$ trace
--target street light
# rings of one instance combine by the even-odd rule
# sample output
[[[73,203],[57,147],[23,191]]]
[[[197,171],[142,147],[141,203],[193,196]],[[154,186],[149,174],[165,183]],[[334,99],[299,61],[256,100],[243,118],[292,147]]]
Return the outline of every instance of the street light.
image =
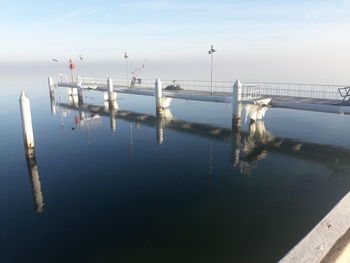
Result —
[[[208,52],[210,56],[211,54],[211,95],[213,95],[213,56],[214,52],[218,51],[216,50],[215,50],[213,45],[211,45],[211,47],[209,51]]]
[[[128,59],[129,55],[128,57],[127,52],[125,52],[124,57],[124,58],[126,62],[126,66],[127,80],[127,87],[129,87],[129,81],[128,78],[129,80],[128,76],[129,74],[128,67]]]

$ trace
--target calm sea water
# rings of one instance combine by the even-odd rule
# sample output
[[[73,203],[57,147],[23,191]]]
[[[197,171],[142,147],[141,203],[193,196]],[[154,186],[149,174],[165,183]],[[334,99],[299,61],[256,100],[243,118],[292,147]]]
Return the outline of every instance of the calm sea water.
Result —
[[[154,97],[118,95],[119,112],[114,120],[110,118],[101,93],[88,92],[84,94],[84,110],[69,102],[66,91],[61,89],[56,92],[56,109],[52,112],[46,76],[38,73],[17,78],[4,78],[1,84],[0,175],[0,262],[276,262],[318,223],[350,189],[350,141],[348,135],[350,128],[350,116],[279,109],[269,109],[263,122],[243,124],[241,133],[230,133],[231,114],[230,105],[173,100],[168,119],[155,118]],[[36,160],[26,160],[23,144],[18,99],[21,89],[25,89],[31,100],[36,149]]]

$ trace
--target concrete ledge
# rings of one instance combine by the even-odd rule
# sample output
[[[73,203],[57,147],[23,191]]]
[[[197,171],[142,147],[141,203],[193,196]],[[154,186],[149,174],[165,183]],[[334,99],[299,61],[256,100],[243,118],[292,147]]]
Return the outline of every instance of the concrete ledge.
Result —
[[[350,229],[350,193],[348,193],[327,215],[326,217],[322,219],[318,225],[306,236],[290,251],[278,262],[283,263],[299,262],[298,263],[316,263],[326,260],[323,262],[342,262],[342,261],[334,261],[335,258],[339,258],[341,255],[345,257],[350,255],[349,246],[347,246],[348,242],[344,242],[339,243],[337,242]],[[348,236],[344,236],[344,240],[347,240]],[[336,250],[340,253],[335,253]],[[333,260],[333,261],[325,261],[327,260]],[[348,262],[350,261],[343,261]]]

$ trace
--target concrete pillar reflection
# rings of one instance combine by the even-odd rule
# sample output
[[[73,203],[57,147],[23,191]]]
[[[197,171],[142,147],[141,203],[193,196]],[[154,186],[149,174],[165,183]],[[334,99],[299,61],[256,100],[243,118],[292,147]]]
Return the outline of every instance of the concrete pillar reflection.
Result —
[[[44,206],[44,198],[41,189],[41,184],[38,170],[36,158],[35,153],[34,151],[28,152],[27,150],[26,155],[26,161],[28,170],[28,174],[31,182],[33,195],[35,204],[35,210],[39,213],[43,212]]]
[[[211,141],[209,144],[209,163],[208,178],[208,182],[209,186],[211,186],[213,181],[213,146]]]
[[[164,142],[164,128],[165,124],[163,116],[159,114],[157,114],[156,121],[156,133],[157,141],[160,145],[161,144]]]
[[[116,118],[116,114],[118,110],[118,105],[116,101],[117,100],[111,100],[113,101],[109,101],[109,105],[110,119],[110,125],[112,132],[115,132],[117,128]]]
[[[161,144],[164,142],[164,130],[167,122],[168,122],[174,119],[174,118],[169,108],[159,108],[161,109],[157,109],[156,118],[156,133],[157,141],[160,145]]]
[[[54,95],[50,94],[50,99],[51,111],[52,115],[55,115],[57,112],[56,101]]]

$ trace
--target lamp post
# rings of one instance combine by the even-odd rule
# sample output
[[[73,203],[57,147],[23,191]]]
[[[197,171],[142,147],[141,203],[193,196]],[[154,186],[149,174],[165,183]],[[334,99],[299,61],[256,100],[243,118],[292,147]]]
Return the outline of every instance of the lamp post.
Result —
[[[208,52],[210,56],[211,54],[211,95],[213,95],[213,58],[214,52],[218,51],[216,50],[215,50],[213,45],[211,45],[211,47],[209,51]]]
[[[129,89],[129,81],[128,74],[129,76],[128,65],[128,59],[129,55],[128,57],[127,52],[125,52],[124,57],[124,58],[126,62],[126,66],[127,80],[127,86]]]

